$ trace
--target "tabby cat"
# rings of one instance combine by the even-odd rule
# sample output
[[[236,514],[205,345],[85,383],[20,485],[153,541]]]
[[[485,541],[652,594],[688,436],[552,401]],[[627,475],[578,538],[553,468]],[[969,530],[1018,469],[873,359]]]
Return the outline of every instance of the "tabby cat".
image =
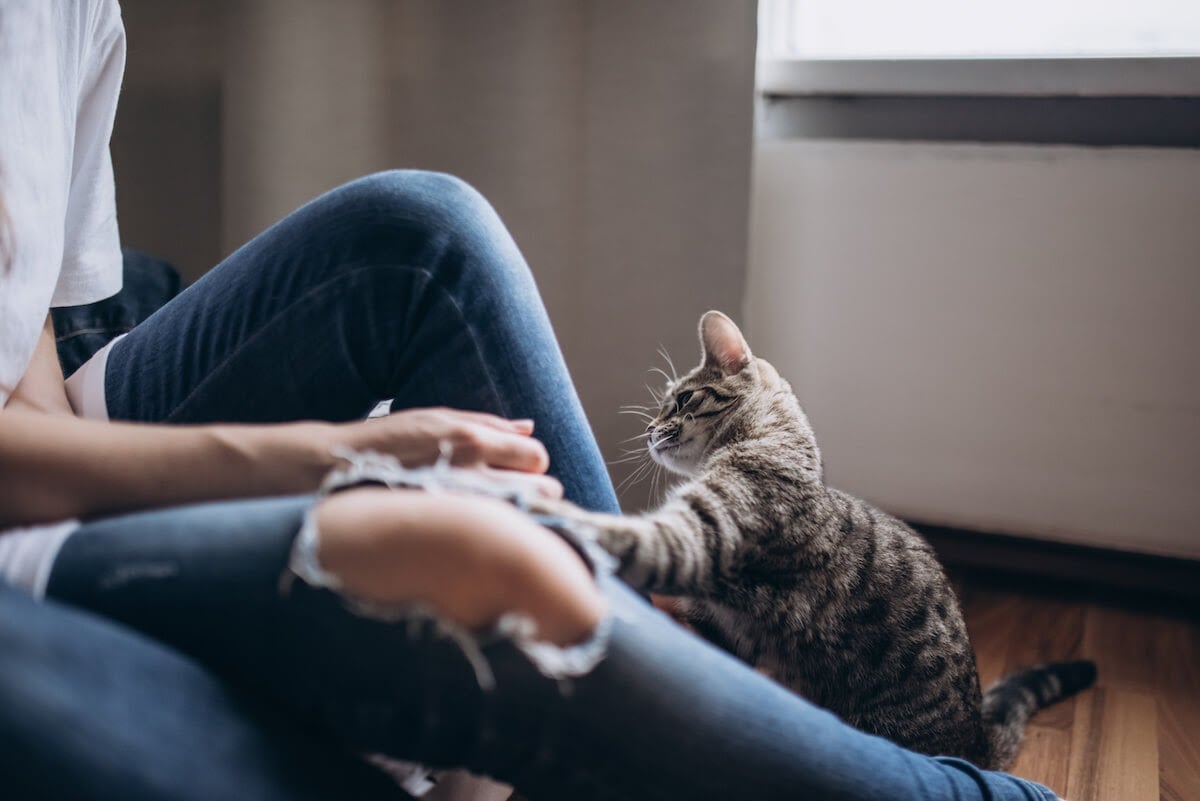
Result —
[[[981,695],[973,652],[955,595],[929,545],[908,526],[863,501],[824,484],[821,456],[809,423],[788,383],[766,361],[753,357],[740,331],[726,315],[710,310],[700,321],[702,364],[668,385],[660,408],[647,429],[647,448],[655,462],[687,477],[657,510],[640,516],[619,517],[585,512],[565,504],[554,509],[594,525],[601,544],[619,560],[618,575],[637,588],[680,597],[684,618],[704,636],[854,726],[922,753],[960,756],[986,768],[1003,769],[1015,758],[1027,719],[1038,709],[1088,687],[1095,679],[1095,664],[1085,661],[1047,664],[1013,673]]]

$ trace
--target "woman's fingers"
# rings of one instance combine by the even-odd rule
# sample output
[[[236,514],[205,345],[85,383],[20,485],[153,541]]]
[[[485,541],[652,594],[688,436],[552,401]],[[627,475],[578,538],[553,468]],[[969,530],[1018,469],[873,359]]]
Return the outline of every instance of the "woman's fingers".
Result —
[[[528,436],[495,430],[482,426],[467,426],[455,432],[449,442],[452,449],[451,463],[466,465],[480,464],[492,467],[532,473],[545,473],[549,466],[549,456],[543,444]]]
[[[510,419],[487,413],[445,409],[446,414],[458,417],[464,420],[499,430],[513,432],[528,436],[533,432],[534,426],[533,420],[526,418]]]
[[[443,454],[449,455],[453,464],[467,466],[484,466],[531,473],[545,473],[549,466],[549,457],[544,444],[531,437],[533,423],[529,420],[509,420],[489,414],[438,408],[402,410],[386,416],[348,425],[344,444],[360,450],[374,450],[391,454],[409,466],[431,463]]]
[[[557,479],[544,475],[485,467],[480,469],[494,480],[523,494],[531,492],[547,499],[558,500],[563,497],[563,487]]]

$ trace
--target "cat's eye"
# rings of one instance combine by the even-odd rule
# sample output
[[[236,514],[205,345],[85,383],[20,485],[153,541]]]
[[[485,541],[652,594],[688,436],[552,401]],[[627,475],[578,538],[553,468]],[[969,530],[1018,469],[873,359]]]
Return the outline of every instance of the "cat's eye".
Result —
[[[681,410],[689,403],[695,393],[690,390],[678,394],[676,398],[676,408]]]

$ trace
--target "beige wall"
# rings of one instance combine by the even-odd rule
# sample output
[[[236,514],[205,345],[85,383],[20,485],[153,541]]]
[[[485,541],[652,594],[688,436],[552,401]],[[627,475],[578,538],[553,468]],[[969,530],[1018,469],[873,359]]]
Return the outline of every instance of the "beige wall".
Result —
[[[532,265],[599,440],[610,458],[620,454],[617,442],[640,429],[618,406],[646,398],[643,384],[660,342],[685,363],[697,357],[693,326],[703,309],[740,307],[744,282],[751,145],[755,4],[750,0],[345,0],[320,0],[124,0],[123,5],[130,42],[129,68],[114,143],[123,238],[173,258],[192,279],[255,232],[314,195],[365,172],[396,167],[439,169],[463,176],[487,195],[507,222]],[[624,499],[631,509],[644,504],[646,491],[634,488]]]
[[[747,305],[752,348],[773,360],[791,380],[821,440],[831,481],[918,521],[1200,558],[1200,363],[1196,358],[1200,335],[1200,152],[1102,148],[759,141],[756,154],[752,249]]]

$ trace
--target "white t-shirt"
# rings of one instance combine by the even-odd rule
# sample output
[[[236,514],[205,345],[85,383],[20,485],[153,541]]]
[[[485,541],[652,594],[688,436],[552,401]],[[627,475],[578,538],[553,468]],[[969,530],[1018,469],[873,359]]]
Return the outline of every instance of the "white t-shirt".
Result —
[[[121,288],[122,272],[109,144],[125,60],[124,30],[117,0],[0,0],[0,193],[5,217],[0,223],[1,251],[7,262],[0,267],[0,406],[4,405],[26,371],[49,307],[88,304],[114,294]],[[0,575],[39,594],[55,552],[74,524],[68,523],[0,534]]]

